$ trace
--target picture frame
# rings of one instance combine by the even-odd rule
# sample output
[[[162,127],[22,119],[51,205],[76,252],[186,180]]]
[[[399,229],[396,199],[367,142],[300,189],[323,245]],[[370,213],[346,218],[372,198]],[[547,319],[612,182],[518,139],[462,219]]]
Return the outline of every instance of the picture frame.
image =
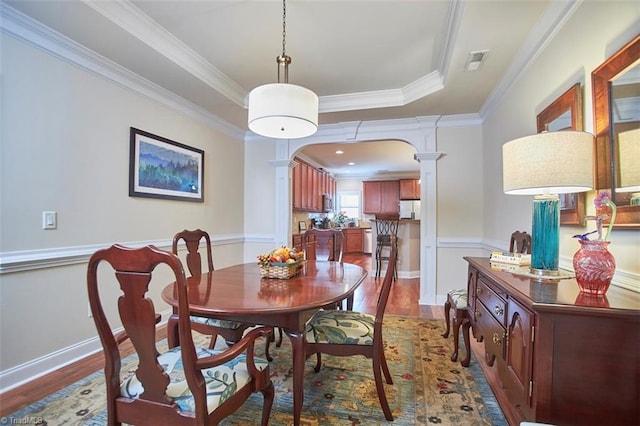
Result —
[[[196,202],[204,202],[204,151],[136,128],[130,127],[129,196]]]
[[[576,83],[537,115],[537,132],[572,130],[583,131],[583,120],[582,89],[580,83]],[[581,193],[563,194],[559,194],[560,202],[560,225],[577,226],[586,226],[586,194],[582,192]]]
[[[307,226],[305,221],[299,221],[299,231],[301,232],[307,230]]]

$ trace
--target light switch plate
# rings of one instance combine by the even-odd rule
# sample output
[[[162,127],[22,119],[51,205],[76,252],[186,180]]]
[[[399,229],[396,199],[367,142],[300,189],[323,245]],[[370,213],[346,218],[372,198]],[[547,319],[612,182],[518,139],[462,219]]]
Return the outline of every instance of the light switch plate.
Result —
[[[53,211],[43,211],[43,217],[42,215],[43,223],[43,229],[46,230],[53,229],[57,229],[57,212]]]

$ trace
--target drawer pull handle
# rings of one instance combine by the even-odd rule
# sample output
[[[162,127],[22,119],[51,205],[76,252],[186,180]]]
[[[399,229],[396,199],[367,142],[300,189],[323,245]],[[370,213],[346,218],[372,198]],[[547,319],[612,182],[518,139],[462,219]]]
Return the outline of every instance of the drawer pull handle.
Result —
[[[497,304],[494,311],[496,315],[503,315],[504,310],[499,306]]]
[[[479,295],[482,294],[482,287],[479,287],[479,285],[476,289],[476,293]]]
[[[500,335],[497,333],[493,333],[492,339],[494,344],[500,344],[502,343],[502,339]]]

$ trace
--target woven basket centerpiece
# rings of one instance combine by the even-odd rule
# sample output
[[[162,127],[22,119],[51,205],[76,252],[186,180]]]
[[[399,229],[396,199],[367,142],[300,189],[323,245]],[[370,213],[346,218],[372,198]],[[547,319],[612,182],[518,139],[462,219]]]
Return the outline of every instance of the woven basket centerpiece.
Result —
[[[304,263],[304,253],[288,247],[284,246],[274,250],[267,254],[257,255],[261,276],[265,278],[286,279],[292,278],[300,273]]]

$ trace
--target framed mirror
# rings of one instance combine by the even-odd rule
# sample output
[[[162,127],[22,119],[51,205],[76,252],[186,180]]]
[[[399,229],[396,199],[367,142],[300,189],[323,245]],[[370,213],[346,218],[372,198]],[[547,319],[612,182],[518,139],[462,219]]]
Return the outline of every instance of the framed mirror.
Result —
[[[638,152],[640,121],[640,50],[640,35],[638,35],[592,72],[593,106],[596,143],[596,189],[610,191],[613,200],[617,206],[617,216],[613,227],[640,228],[640,205],[633,205],[640,194],[626,191],[640,184],[639,182],[625,182],[631,172],[637,173],[638,158],[633,154],[624,153],[628,149]],[[631,168],[636,168],[635,172]]]
[[[569,89],[537,115],[537,132],[569,130],[583,131],[583,109],[581,84],[577,83]],[[586,222],[586,210],[585,203],[586,196],[584,192],[581,193],[565,194],[559,194],[560,200],[560,225],[576,225],[585,226]]]

